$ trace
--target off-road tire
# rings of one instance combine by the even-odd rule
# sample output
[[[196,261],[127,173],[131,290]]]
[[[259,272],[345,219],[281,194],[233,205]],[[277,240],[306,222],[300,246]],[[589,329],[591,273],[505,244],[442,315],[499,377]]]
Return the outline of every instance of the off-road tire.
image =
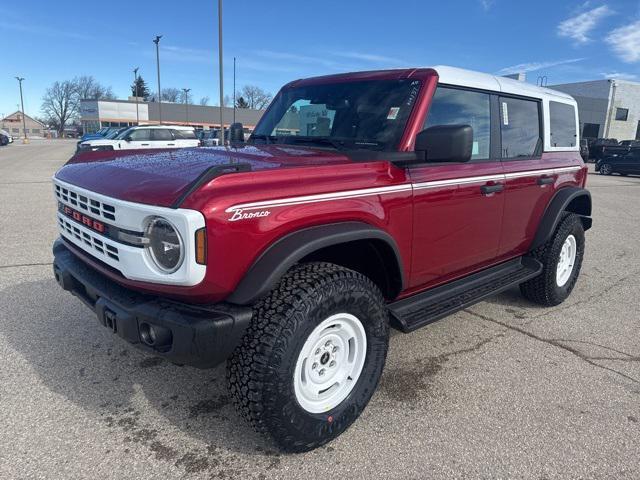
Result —
[[[317,448],[338,436],[349,427],[365,408],[376,388],[385,364],[389,338],[388,313],[381,292],[371,280],[357,272],[328,263],[297,264],[286,274],[272,291],[255,305],[252,322],[243,339],[227,363],[227,381],[237,410],[257,431],[269,435],[284,451],[301,452]],[[309,413],[298,403],[294,390],[294,370],[298,356],[307,338],[317,325],[332,315],[345,312],[354,315],[361,321],[366,333],[367,348],[365,362],[357,382],[346,398],[334,408],[320,414]]]
[[[529,255],[543,263],[543,269],[540,275],[520,285],[520,291],[525,298],[533,302],[546,306],[554,306],[560,304],[569,296],[577,281],[580,271],[584,254],[585,238],[583,225],[578,215],[565,211],[552,237],[547,243],[532,251]],[[562,246],[569,235],[573,235],[576,239],[577,249],[573,269],[567,282],[562,286],[558,286],[556,279],[557,267]]]

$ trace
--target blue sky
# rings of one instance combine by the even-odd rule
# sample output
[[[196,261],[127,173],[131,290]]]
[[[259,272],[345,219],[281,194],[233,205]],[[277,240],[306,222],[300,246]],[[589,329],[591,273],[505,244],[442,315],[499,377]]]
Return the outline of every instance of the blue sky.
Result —
[[[228,0],[224,1],[224,43],[226,92],[231,93],[232,57],[238,57],[238,85],[254,84],[275,93],[284,82],[301,77],[347,71],[444,64],[501,74],[525,70],[531,82],[546,74],[549,84],[614,77],[640,80],[640,0],[574,1],[542,0],[531,2],[508,0],[395,1],[363,0],[284,1]],[[161,49],[162,87],[191,88],[195,100],[208,95],[214,104],[218,97],[217,64],[217,0],[187,2],[141,1],[75,2],[32,0],[14,9],[4,9],[0,18],[0,36],[4,40],[0,62],[0,115],[15,111],[19,98],[16,75],[24,77],[25,112],[37,116],[45,89],[54,81],[68,79],[78,75],[92,75],[121,98],[127,98],[133,75],[132,70],[136,65],[152,90],[156,88],[154,35],[162,33]]]

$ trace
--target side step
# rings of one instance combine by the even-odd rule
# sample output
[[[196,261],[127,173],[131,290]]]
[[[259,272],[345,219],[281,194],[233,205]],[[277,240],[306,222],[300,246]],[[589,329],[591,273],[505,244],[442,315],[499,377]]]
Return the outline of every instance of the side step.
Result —
[[[521,257],[463,278],[398,301],[391,303],[388,307],[392,315],[397,321],[401,330],[406,333],[412,331],[465,308],[530,279],[538,275],[542,270],[542,263],[530,257]]]

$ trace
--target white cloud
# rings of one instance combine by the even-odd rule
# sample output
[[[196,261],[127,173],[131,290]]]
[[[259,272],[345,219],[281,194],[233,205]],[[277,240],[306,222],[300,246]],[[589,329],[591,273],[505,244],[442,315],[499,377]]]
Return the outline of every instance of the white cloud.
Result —
[[[573,39],[576,43],[581,44],[587,43],[591,40],[589,36],[590,33],[602,19],[614,13],[607,5],[603,5],[584,12],[563,21],[558,25],[557,30],[559,36]]]
[[[491,9],[495,3],[495,0],[480,0],[480,3],[484,10],[487,11]]]
[[[606,41],[619,58],[628,63],[632,63],[640,61],[640,20],[628,25],[617,28],[610,32],[606,39]]]
[[[536,71],[562,65],[576,63],[585,60],[585,58],[576,58],[572,59],[568,59],[555,61],[537,62],[532,62],[519,64],[503,68],[497,73],[500,75],[508,75],[518,73]]]
[[[636,80],[639,78],[638,75],[634,74],[619,72],[614,72],[608,73],[604,72],[603,74],[602,72],[603,77],[609,79],[631,80]]]
[[[87,35],[73,31],[61,30],[40,25],[36,25],[10,22],[0,21],[0,29],[12,30],[29,34],[53,37],[62,37],[80,40],[88,40],[92,38]]]
[[[393,58],[372,53],[355,52],[351,51],[352,52],[346,51],[348,52],[333,52],[333,54],[339,56],[360,61],[375,63],[392,64],[396,65],[407,63],[395,58]]]

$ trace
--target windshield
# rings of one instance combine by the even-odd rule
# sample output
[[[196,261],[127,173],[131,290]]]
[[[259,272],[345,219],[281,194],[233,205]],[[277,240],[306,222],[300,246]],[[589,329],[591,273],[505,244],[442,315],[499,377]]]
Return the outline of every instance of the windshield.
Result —
[[[120,140],[124,139],[124,138],[131,129],[132,127],[128,128],[125,129],[118,134],[116,136],[114,139]]]
[[[261,119],[250,140],[257,143],[313,144],[335,148],[368,148],[380,150],[391,150],[396,149],[416,100],[421,83],[419,80],[383,80],[322,84],[288,88],[281,91],[266,114]]]
[[[127,129],[117,129],[108,133],[105,137],[107,139],[114,139],[123,131]]]

